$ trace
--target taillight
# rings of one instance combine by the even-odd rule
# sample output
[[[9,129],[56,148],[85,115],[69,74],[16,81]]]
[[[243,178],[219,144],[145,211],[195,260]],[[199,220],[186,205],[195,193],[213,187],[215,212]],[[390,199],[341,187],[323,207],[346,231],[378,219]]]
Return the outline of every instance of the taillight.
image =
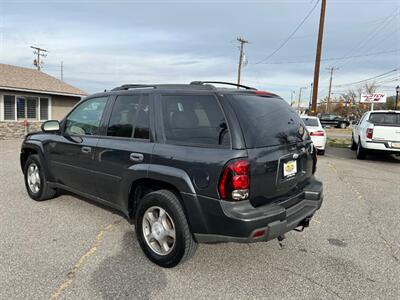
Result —
[[[310,136],[324,136],[325,135],[324,131],[317,131],[313,132],[310,132]]]
[[[366,132],[366,136],[368,139],[372,139],[373,137],[373,128],[367,128]]]
[[[247,160],[240,159],[228,163],[222,173],[218,187],[220,196],[221,199],[244,200],[249,197],[250,177],[249,172],[250,166]]]

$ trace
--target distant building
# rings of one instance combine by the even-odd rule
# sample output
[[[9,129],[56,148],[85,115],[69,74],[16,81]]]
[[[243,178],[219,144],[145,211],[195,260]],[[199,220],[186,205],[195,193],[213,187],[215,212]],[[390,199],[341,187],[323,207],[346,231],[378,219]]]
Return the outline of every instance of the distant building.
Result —
[[[40,130],[40,126],[43,121],[51,119],[62,119],[73,106],[83,97],[87,95],[85,92],[43,72],[33,69],[4,64],[0,64],[0,139],[18,138],[22,137],[28,132]]]

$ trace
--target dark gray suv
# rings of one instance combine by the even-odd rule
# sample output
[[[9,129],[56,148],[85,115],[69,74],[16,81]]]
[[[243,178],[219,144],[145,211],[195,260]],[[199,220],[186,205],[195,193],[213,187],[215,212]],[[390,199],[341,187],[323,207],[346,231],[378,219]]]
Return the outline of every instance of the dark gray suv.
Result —
[[[27,135],[22,145],[20,158],[28,195],[35,200],[44,200],[54,197],[58,191],[65,190],[119,210],[134,223],[138,240],[143,251],[150,260],[163,267],[172,267],[188,258],[195,252],[198,243],[236,242],[257,242],[283,238],[285,233],[293,229],[300,230],[308,226],[311,218],[322,204],[322,183],[315,179],[316,152],[303,123],[294,110],[281,98],[276,95],[244,86],[218,82],[193,82],[180,85],[124,85],[107,92],[92,95],[79,102],[62,121],[47,121],[42,126],[42,132]],[[216,88],[216,83],[233,85],[233,88]]]

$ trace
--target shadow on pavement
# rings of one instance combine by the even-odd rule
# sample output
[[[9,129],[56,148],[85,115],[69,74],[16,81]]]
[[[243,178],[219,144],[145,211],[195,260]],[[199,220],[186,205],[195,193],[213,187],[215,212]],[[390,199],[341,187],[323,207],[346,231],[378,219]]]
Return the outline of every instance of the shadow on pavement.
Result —
[[[123,238],[122,244],[119,252],[115,255],[107,258],[100,264],[98,269],[92,275],[91,282],[95,289],[102,295],[102,299],[150,299],[150,292],[156,293],[163,290],[166,286],[166,277],[164,271],[159,267],[149,262],[142,252],[136,240],[134,232],[126,232]]]
[[[328,147],[326,150],[326,154],[328,157],[331,156],[343,158],[348,159],[352,159],[357,160],[356,156],[356,152],[351,150],[350,148],[342,148]],[[400,156],[397,157],[399,158],[395,158],[391,155],[383,153],[382,154],[376,153],[371,153],[369,154],[368,154],[365,160],[360,160],[363,161],[386,162],[387,163],[399,163],[400,165]]]

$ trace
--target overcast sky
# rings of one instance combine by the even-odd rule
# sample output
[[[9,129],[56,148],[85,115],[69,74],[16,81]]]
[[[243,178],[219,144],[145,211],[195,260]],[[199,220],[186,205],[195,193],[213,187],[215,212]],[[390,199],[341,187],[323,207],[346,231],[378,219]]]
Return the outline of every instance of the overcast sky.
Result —
[[[282,49],[263,63],[257,63],[267,57],[283,43],[319,0],[289,1],[137,1],[18,1],[0,0],[0,62],[32,68],[33,53],[30,45],[41,46],[49,51],[44,64],[43,71],[60,78],[60,62],[64,61],[64,80],[90,93],[104,90],[126,83],[184,83],[196,80],[214,80],[235,81],[239,54],[237,37],[242,36],[250,42],[244,46],[248,63],[243,72],[242,83],[278,93],[286,99],[290,99],[291,90],[295,90],[297,99],[300,86],[307,86],[302,98],[307,103],[313,77],[314,63],[320,8],[320,2],[303,25]],[[321,63],[320,98],[327,94],[329,80],[327,68],[332,65],[340,68],[334,73],[334,85],[349,83],[375,76],[400,67],[400,29],[400,0],[387,1],[349,0],[328,0],[323,51],[323,59],[349,57],[344,60],[328,60]],[[400,72],[396,72],[382,80],[382,89],[394,95],[394,88],[399,82]],[[333,93],[342,92],[346,87],[334,86]],[[361,56],[376,53],[380,55]]]

